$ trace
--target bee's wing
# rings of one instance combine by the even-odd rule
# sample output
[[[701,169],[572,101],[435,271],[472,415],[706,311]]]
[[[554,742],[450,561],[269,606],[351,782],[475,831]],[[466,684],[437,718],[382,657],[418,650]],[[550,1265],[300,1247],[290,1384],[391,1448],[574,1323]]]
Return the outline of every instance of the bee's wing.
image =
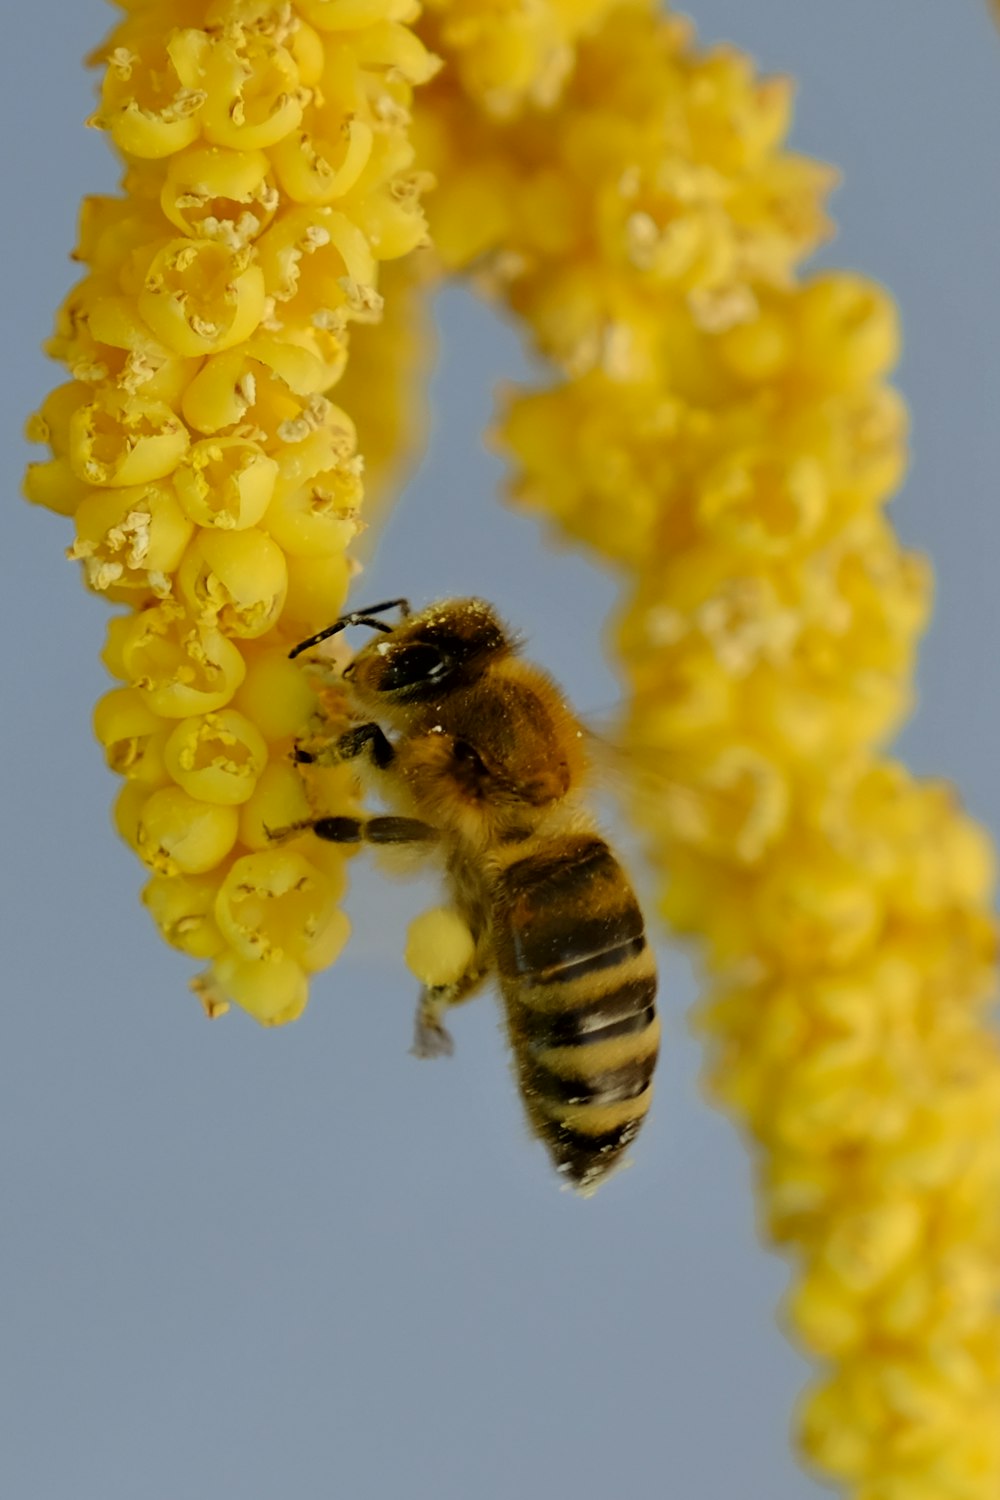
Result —
[[[728,745],[711,755],[672,750],[638,739],[623,719],[588,719],[582,723],[594,781],[609,788],[642,835],[668,838],[745,865],[755,863],[786,827],[789,803],[788,785],[777,766],[752,745]]]

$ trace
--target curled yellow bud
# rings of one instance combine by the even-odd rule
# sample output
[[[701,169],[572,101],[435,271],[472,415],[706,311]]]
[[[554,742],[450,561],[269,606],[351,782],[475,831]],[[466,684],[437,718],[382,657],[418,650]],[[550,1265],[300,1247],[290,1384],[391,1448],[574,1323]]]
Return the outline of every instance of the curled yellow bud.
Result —
[[[31,503],[43,506],[61,515],[72,516],[86,491],[86,487],[81,483],[68,459],[61,458],[28,464],[23,483],[23,493]]]
[[[290,209],[262,236],[257,245],[259,262],[264,274],[268,292],[282,302],[289,302],[302,290],[309,310],[304,322],[318,309],[332,310],[344,307],[349,301],[350,287],[373,287],[375,280],[375,260],[365,235],[346,214],[324,205]]]
[[[856,1293],[867,1293],[891,1276],[916,1248],[924,1228],[923,1216],[917,1203],[913,1199],[896,1196],[874,1205],[861,1206],[840,1218],[825,1239],[822,1250],[823,1262],[835,1278]]]
[[[248,646],[246,657],[247,673],[234,699],[234,706],[247,716],[266,740],[278,740],[302,732],[316,710],[316,699],[300,666],[288,658],[287,646],[271,647],[263,644],[258,650]]]
[[[217,924],[231,947],[244,958],[267,959],[289,956],[306,968],[317,967],[316,958],[331,947],[338,951],[347,937],[347,919],[338,907],[345,885],[343,875],[338,881],[309,862],[297,848],[274,846],[236,859],[219,891],[215,909]]]
[[[863,1337],[865,1329],[864,1311],[850,1291],[825,1268],[812,1266],[789,1297],[788,1312],[795,1330],[813,1352],[826,1357],[841,1357],[856,1347]]]
[[[202,959],[212,958],[224,950],[225,942],[214,920],[214,905],[218,889],[218,876],[174,875],[154,875],[143,889],[142,899],[166,941],[176,948],[195,958]]]
[[[172,600],[110,623],[105,659],[111,671],[138,687],[152,710],[169,718],[180,718],[221,708],[230,700],[245,675],[245,663],[237,647],[210,624],[192,619]]]
[[[288,557],[289,592],[281,619],[282,628],[293,637],[304,638],[332,622],[342,611],[350,579],[349,562],[342,554],[316,557]]]
[[[300,76],[294,58],[286,48],[264,32],[244,29],[236,36],[219,34],[208,39],[198,59],[206,100],[202,115],[204,135],[211,143],[239,150],[270,148],[297,127],[302,119],[303,99]]]
[[[878,1442],[881,1413],[875,1413],[875,1421],[870,1420],[867,1402],[860,1410],[844,1377],[840,1376],[808,1393],[800,1413],[800,1430],[803,1447],[811,1459],[832,1475],[843,1481],[859,1480],[868,1471]]]
[[[182,509],[170,484],[161,481],[139,486],[98,490],[84,497],[76,509],[76,541],[66,555],[82,561],[88,585],[99,592],[112,586],[163,590],[167,575],[177,566],[194,531],[193,523]]]
[[[363,67],[394,69],[413,83],[423,83],[432,78],[442,66],[440,60],[431,52],[415,31],[383,10],[382,15],[360,33],[355,40],[354,54]],[[413,10],[406,10],[403,19],[413,20]]]
[[[267,761],[267,745],[257,729],[245,716],[230,707],[181,721],[173,728],[164,750],[164,761],[167,771],[180,786],[195,799],[229,805],[244,803],[248,800]]]
[[[796,351],[797,363],[824,386],[859,386],[883,374],[898,361],[900,342],[898,314],[891,298],[874,283],[863,277],[842,272],[830,272],[815,277],[803,287],[794,304]]]
[[[253,851],[274,849],[273,833],[300,823],[312,816],[302,779],[289,760],[271,759],[264,768],[249,799],[240,807],[239,836],[241,844]]]
[[[216,623],[229,634],[241,637],[259,636],[269,630],[280,614],[287,590],[287,571],[284,555],[272,540],[256,527],[242,530],[205,529],[198,534],[188,549],[177,573],[177,585],[182,597],[196,617]]]
[[[138,396],[104,388],[74,412],[70,422],[69,457],[74,475],[92,486],[124,486],[144,484],[171,474],[186,450],[190,441],[184,424],[165,403],[144,400]]]
[[[820,952],[830,964],[843,964],[856,958],[872,943],[879,930],[883,912],[879,896],[859,870],[837,860],[819,848],[804,847],[790,852],[763,874],[757,894],[755,915],[762,949],[773,951],[790,971],[815,967]]]
[[[248,959],[229,949],[214,959],[212,974],[218,985],[230,999],[264,1025],[275,1026],[286,1024],[298,1018],[306,1006],[308,994],[308,981],[304,969],[290,957],[282,956],[269,961]]]
[[[179,150],[197,138],[199,131],[198,114],[204,102],[204,92],[184,84],[175,69],[169,47],[162,38],[152,37],[115,48],[110,54],[104,79],[100,111],[94,122],[109,130],[122,151],[141,158],[161,158]]]
[[[308,481],[293,488],[280,476],[264,524],[269,534],[289,556],[317,557],[343,553],[359,529],[358,515],[363,496],[362,465],[360,457],[334,462],[310,477]]]
[[[214,434],[228,427],[236,428],[239,435],[253,428],[256,435],[280,440],[284,422],[300,421],[304,403],[273,370],[254,357],[254,345],[249,345],[208,358],[184,392],[182,407],[186,421],[197,433]]]
[[[775,453],[746,451],[726,458],[707,475],[697,501],[697,515],[708,531],[723,542],[746,552],[774,556],[793,550],[817,530],[826,510],[826,486],[822,469],[813,459]]]
[[[793,334],[782,308],[764,308],[760,310],[756,318],[738,323],[722,332],[717,343],[718,352],[731,372],[749,385],[761,384],[778,378],[789,362],[794,347]]]
[[[674,836],[716,856],[750,865],[760,860],[783,832],[788,814],[789,788],[778,766],[751,747],[734,743],[684,775],[683,781],[669,782],[663,790],[661,806],[650,806],[649,816],[655,826],[665,821]]]
[[[297,25],[292,35],[285,38],[285,43],[294,59],[301,83],[306,88],[311,88],[320,82],[324,75],[324,66],[326,55],[323,41],[315,29],[299,16]]]
[[[238,825],[237,813],[234,807],[198,801],[178,786],[168,786],[152,792],[139,810],[133,843],[141,858],[156,872],[164,875],[201,873],[214,868],[229,854],[236,840]]]
[[[75,379],[58,386],[47,396],[40,409],[29,418],[25,430],[25,435],[29,442],[48,443],[56,457],[65,457],[69,453],[72,440],[72,424],[74,416],[93,397],[89,385]]]
[[[261,520],[270,502],[278,467],[274,459],[268,457],[256,442],[238,438],[212,438],[194,443],[173,476],[178,499],[191,519],[200,525],[239,530],[254,526]]]
[[[116,688],[102,696],[94,707],[93,724],[95,736],[104,748],[106,762],[111,769],[130,780],[149,786],[160,785],[168,779],[163,753],[171,724],[152,710],[141,692],[135,688]]]
[[[230,348],[248,338],[263,318],[265,299],[264,279],[260,268],[248,261],[246,250],[232,250],[214,240],[178,239],[168,242],[152,258],[138,302],[139,311],[166,348],[183,356],[198,356]]]
[[[124,786],[115,799],[113,807],[113,823],[120,837],[133,849],[137,849],[139,819],[142,810],[150,794],[150,787],[142,783],[129,781]]]
[[[271,154],[280,184],[293,201],[304,203],[330,203],[343,196],[355,186],[369,159],[373,138],[371,127],[361,119],[345,119],[342,124],[338,138],[321,137],[306,130],[295,131],[273,148]]]
[[[236,151],[198,144],[170,159],[161,192],[160,203],[166,217],[185,236],[219,241],[237,251],[255,238],[272,222],[280,199],[273,183],[268,157],[261,151]]]

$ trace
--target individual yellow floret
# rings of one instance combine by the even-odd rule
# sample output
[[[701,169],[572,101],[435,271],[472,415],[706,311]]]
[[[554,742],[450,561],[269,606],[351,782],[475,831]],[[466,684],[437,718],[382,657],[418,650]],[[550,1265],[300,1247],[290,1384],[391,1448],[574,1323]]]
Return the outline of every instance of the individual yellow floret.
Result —
[[[91,122],[107,128],[122,151],[141,158],[160,158],[182,149],[197,138],[200,127],[198,116],[205,100],[204,91],[185,82],[163,37],[150,37],[117,47],[110,52],[103,84],[100,111]]]
[[[194,443],[174,473],[173,480],[177,498],[190,518],[200,526],[239,530],[257,525],[263,518],[272,498],[278,465],[257,443],[246,439],[233,437],[207,439]]]
[[[185,236],[219,241],[235,252],[252,242],[272,221],[280,202],[269,157],[262,151],[233,151],[217,146],[198,144],[170,157],[159,200],[165,217]]]
[[[177,591],[194,617],[216,624],[228,635],[240,637],[259,637],[271,629],[281,612],[287,590],[287,569],[285,557],[280,548],[260,529],[226,530],[214,528],[201,530],[186,551],[177,573]]]
[[[347,918],[338,908],[346,883],[342,873],[339,881],[313,864],[296,848],[274,846],[236,859],[219,891],[215,907],[216,921],[227,942],[242,958],[272,961],[288,955],[306,970],[327,966],[341,949],[348,932]]]
[[[313,814],[303,779],[285,756],[279,756],[269,760],[257,781],[251,796],[239,809],[239,837],[241,845],[251,851],[263,851],[272,847],[274,832],[303,822]]]
[[[113,672],[140,689],[146,702],[156,712],[170,718],[181,718],[223,707],[229,701],[246,674],[245,662],[237,647],[210,622],[194,619],[176,602],[171,600],[119,620],[113,634],[109,627],[109,644],[114,654],[108,660]]]
[[[308,1000],[308,978],[303,968],[287,955],[268,961],[245,958],[229,949],[214,958],[210,982],[205,986],[214,1008],[224,996],[228,996],[263,1025],[283,1025],[295,1020],[302,1014]]]
[[[214,920],[214,907],[218,889],[217,876],[177,875],[154,875],[143,889],[142,899],[166,941],[190,956],[202,960],[217,957],[225,948],[225,942]]]
[[[267,745],[254,724],[235,709],[228,708],[181,721],[172,730],[164,748],[164,764],[171,777],[195,799],[229,806],[247,802],[268,760]]]
[[[92,486],[124,486],[144,484],[170,475],[190,445],[184,425],[166,403],[148,401],[136,396],[105,390],[97,392],[74,411],[69,424],[69,462],[76,477]]]
[[[98,700],[93,718],[95,736],[103,747],[109,768],[130,780],[152,786],[162,785],[168,778],[164,757],[165,744],[173,728],[173,721],[164,718],[153,710],[137,687],[115,688]]]
[[[159,249],[148,266],[138,301],[138,311],[166,348],[177,355],[188,357],[215,353],[242,343],[259,326],[265,310],[265,284],[262,270],[252,262],[248,248],[233,251],[214,241],[176,238]]]
[[[246,674],[233,699],[233,704],[256,728],[266,741],[280,740],[292,737],[308,724],[316,710],[316,700],[305,674],[297,664],[289,660],[285,643],[268,644],[266,638],[258,645],[247,644],[245,648]]]
[[[306,98],[294,57],[279,39],[272,25],[269,29],[239,26],[206,32],[195,29],[174,33],[169,50],[182,84],[204,94],[198,120],[208,143],[245,151],[271,147],[299,125]]]
[[[207,871],[219,864],[232,849],[237,837],[238,819],[235,807],[197,800],[178,786],[168,786],[152,792],[138,811],[134,841],[134,846],[142,859],[153,869],[162,874],[195,874]]]
[[[174,488],[168,482],[161,481],[139,486],[121,487],[91,492],[81,500],[75,511],[76,541],[67,551],[68,557],[82,561],[88,585],[98,592],[113,586],[164,592],[167,587],[167,577],[177,566],[193,534],[195,527],[180,505]]]

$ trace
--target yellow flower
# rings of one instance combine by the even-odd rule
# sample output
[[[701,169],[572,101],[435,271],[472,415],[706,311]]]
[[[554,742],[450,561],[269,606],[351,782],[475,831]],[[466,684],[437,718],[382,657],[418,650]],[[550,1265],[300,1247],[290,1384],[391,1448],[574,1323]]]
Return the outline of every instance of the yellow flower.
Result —
[[[87,273],[63,304],[48,349],[71,374],[29,423],[29,437],[49,445],[51,456],[28,470],[27,496],[75,520],[69,556],[82,562],[86,584],[127,609],[112,621],[104,660],[119,684],[99,703],[94,726],[111,766],[127,779],[115,809],[118,828],[153,873],[144,901],[169,943],[212,964],[201,990],[211,1014],[233,998],[268,1024],[294,1018],[305,1004],[308,974],[333,960],[345,940],[343,856],[307,835],[274,849],[266,831],[308,817],[310,789],[289,761],[293,739],[307,731],[318,702],[287,648],[338,613],[350,577],[346,549],[359,530],[364,495],[354,423],[327,395],[346,368],[353,326],[380,318],[379,264],[407,254],[427,237],[408,126],[412,93],[438,66],[411,28],[417,6],[392,0],[345,5],[315,0],[150,0],[128,6],[98,58],[105,70],[95,123],[106,131],[126,162],[122,195],[85,200],[76,255]],[[353,806],[353,778],[325,772],[313,791],[325,811]]]

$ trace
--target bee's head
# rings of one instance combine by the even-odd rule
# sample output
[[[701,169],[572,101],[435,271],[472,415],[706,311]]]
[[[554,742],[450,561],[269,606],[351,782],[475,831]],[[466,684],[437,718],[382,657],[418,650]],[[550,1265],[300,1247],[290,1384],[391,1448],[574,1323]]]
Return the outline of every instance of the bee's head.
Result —
[[[478,599],[445,600],[403,620],[396,628],[367,643],[343,672],[359,702],[375,711],[379,705],[431,702],[441,693],[472,684],[497,657],[514,649],[515,645],[490,605]]]

